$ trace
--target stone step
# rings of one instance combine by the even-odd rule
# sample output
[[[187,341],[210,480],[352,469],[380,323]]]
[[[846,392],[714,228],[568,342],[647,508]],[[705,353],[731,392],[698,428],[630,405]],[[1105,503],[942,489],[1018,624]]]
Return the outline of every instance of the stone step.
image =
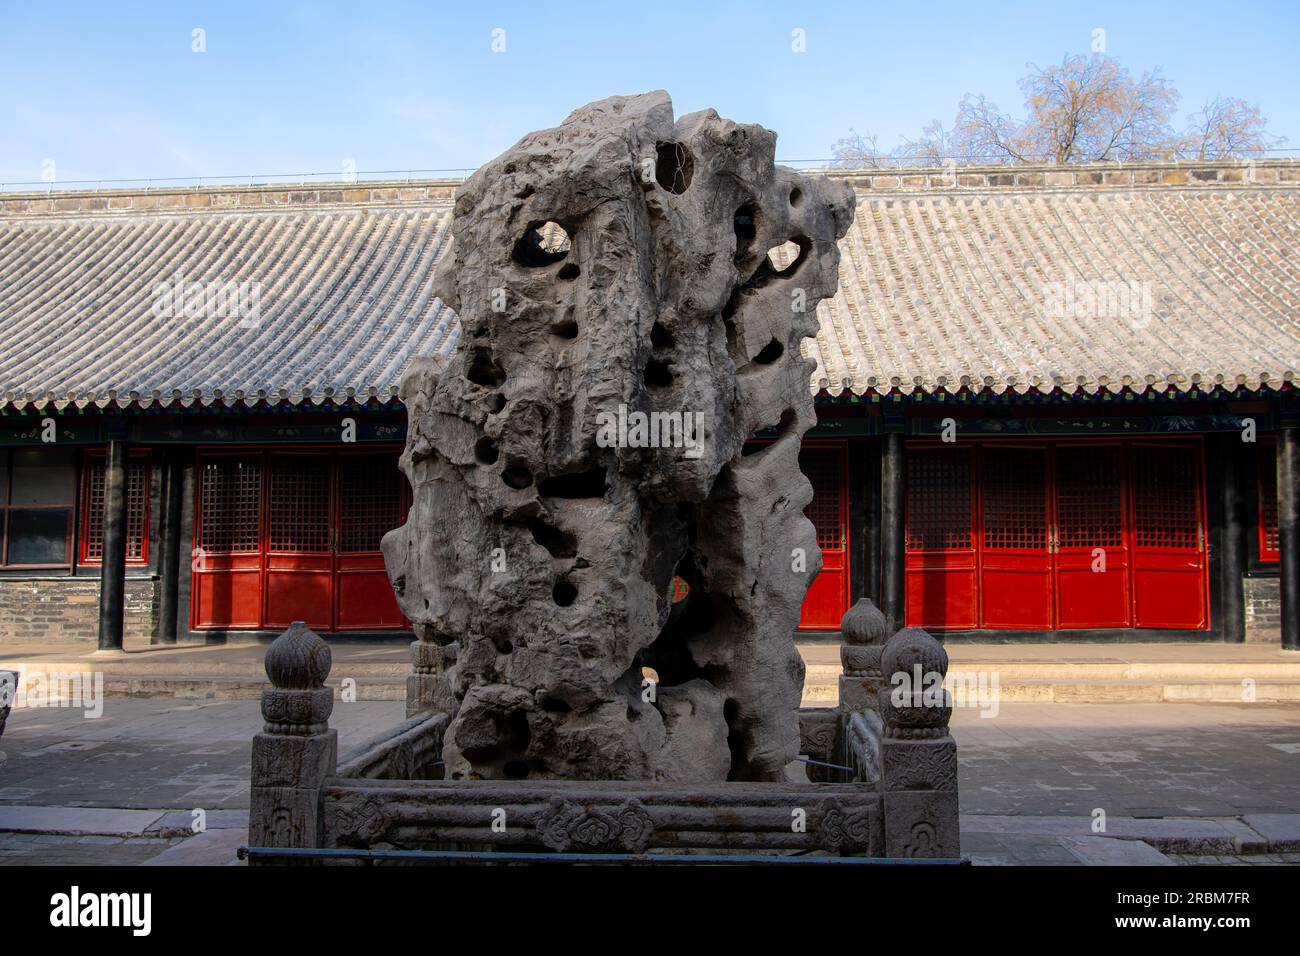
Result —
[[[1011,667],[1000,663],[988,669],[955,669],[949,674],[954,683],[965,674],[975,689],[982,673],[986,693],[993,673],[998,675],[998,702],[1055,702],[1088,703],[1142,702],[1243,702],[1249,677],[1256,702],[1300,701],[1300,669],[1290,664],[1231,665],[1198,663],[1182,676],[1166,664],[1167,671],[1117,676],[1110,665],[1071,665],[1018,663]],[[95,661],[0,661],[0,670],[7,667],[25,672],[104,673],[104,694],[113,697],[173,697],[187,699],[257,699],[268,684],[260,668],[245,662],[197,662],[183,673],[167,673],[159,666],[125,669],[126,662],[113,661],[100,668]],[[357,700],[404,700],[409,661],[345,661],[335,668],[327,684],[337,688],[345,678],[354,681]],[[834,706],[838,701],[839,664],[808,664],[802,706]],[[1251,674],[1232,673],[1240,669],[1253,669]],[[978,697],[972,696],[970,706],[979,706]]]
[[[269,685],[265,678],[257,679],[234,677],[201,677],[169,675],[105,675],[104,696],[141,698],[158,697],[171,697],[182,699],[240,700],[257,700]],[[355,678],[356,701],[392,701],[405,700],[406,690],[405,677],[378,676]],[[332,678],[325,683],[336,690],[336,700],[340,699],[341,679]]]

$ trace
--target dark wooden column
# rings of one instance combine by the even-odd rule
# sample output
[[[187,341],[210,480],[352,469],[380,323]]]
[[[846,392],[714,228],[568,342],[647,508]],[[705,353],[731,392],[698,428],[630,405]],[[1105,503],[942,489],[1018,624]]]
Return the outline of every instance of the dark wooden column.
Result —
[[[180,449],[170,449],[162,465],[163,493],[161,523],[159,531],[159,561],[160,589],[157,639],[159,643],[176,643],[177,637],[179,579],[182,558],[180,546],[181,506],[184,478]]]
[[[903,485],[904,451],[903,434],[896,432],[884,435],[881,472],[881,610],[886,618],[891,633],[902,627],[905,618],[904,607],[904,492]]]
[[[1300,433],[1300,429],[1292,423],[1279,428],[1277,455],[1278,526],[1280,557],[1281,643],[1284,648],[1300,649]]]
[[[1246,568],[1246,501],[1243,468],[1245,455],[1254,451],[1255,445],[1245,443],[1234,433],[1222,437],[1220,448],[1222,465],[1223,515],[1220,569],[1222,583],[1221,622],[1223,640],[1231,642],[1242,642],[1245,638],[1244,596],[1244,575]]]
[[[106,459],[100,600],[100,613],[98,643],[100,651],[123,648],[127,509],[127,443],[125,429],[115,429],[110,435]]]

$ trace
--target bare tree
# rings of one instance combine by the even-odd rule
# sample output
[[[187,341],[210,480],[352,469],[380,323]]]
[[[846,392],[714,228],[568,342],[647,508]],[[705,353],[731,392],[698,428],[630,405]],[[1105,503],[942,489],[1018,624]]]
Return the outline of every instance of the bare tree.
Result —
[[[901,164],[936,166],[941,165],[944,160],[954,155],[955,149],[952,138],[952,133],[944,128],[942,123],[936,119],[922,129],[920,136],[914,139],[905,139],[891,155]]]
[[[935,120],[915,139],[907,139],[888,155],[877,150],[874,136],[865,139],[854,132],[834,145],[835,166],[878,166],[886,162],[939,164],[946,158],[989,163],[1077,163],[1111,161],[1146,161],[1179,158],[1214,159],[1258,154],[1286,140],[1269,134],[1259,108],[1236,98],[1217,98],[1207,103],[1183,133],[1175,133],[1170,121],[1180,96],[1156,69],[1135,77],[1115,60],[1103,55],[1066,55],[1059,65],[1036,68],[1019,82],[1025,96],[1023,119],[1002,111],[984,96],[967,94],[962,100],[951,132]]]
[[[1074,163],[1113,160],[1146,160],[1168,158],[1175,152],[1175,139],[1169,120],[1179,96],[1155,70],[1136,78],[1110,57],[1065,56],[1060,65],[1037,69],[1021,81],[1028,117],[1021,122],[1001,112],[983,97],[965,97],[959,108],[955,132],[956,146],[973,157],[1006,162]]]
[[[882,165],[885,158],[878,150],[876,144],[877,137],[873,134],[863,135],[850,127],[850,135],[837,141],[832,147],[832,167],[847,168],[878,167]]]
[[[1217,97],[1205,104],[1202,109],[1193,115],[1179,150],[1180,156],[1202,160],[1215,160],[1230,157],[1259,156],[1269,148],[1286,142],[1286,138],[1271,135],[1267,132],[1266,123],[1258,107],[1239,98]]]

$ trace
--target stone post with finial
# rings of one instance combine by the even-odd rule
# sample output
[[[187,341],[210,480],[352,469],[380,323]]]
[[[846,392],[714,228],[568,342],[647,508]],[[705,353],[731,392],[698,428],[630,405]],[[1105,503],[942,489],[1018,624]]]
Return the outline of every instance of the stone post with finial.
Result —
[[[884,615],[869,598],[861,598],[843,615],[840,628],[842,641],[840,649],[842,671],[839,681],[839,710],[844,719],[854,713],[874,711],[878,708],[878,691],[883,685],[881,675],[881,656],[887,635],[887,623]]]
[[[887,857],[955,858],[960,855],[956,743],[948,731],[953,699],[944,686],[949,659],[941,643],[921,628],[904,628],[895,633],[884,646],[880,661],[884,684],[878,692],[878,707],[883,726],[881,765],[886,853]]]
[[[333,690],[323,685],[331,669],[330,646],[301,621],[295,621],[270,645],[265,656],[265,669],[272,686],[262,691],[261,709],[265,724],[262,733],[255,735],[252,745],[249,846],[284,848],[320,846],[322,835],[320,793],[323,782],[337,771],[337,732],[327,727],[333,704]]]

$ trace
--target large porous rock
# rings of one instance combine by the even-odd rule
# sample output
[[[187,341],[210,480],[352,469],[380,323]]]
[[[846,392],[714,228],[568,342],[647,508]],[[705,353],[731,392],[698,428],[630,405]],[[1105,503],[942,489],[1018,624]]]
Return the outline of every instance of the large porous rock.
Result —
[[[798,713],[804,670],[792,639],[803,597],[821,562],[813,528],[803,513],[813,494],[797,463],[800,438],[816,420],[800,340],[817,334],[816,305],[837,286],[838,240],[850,225],[854,196],[845,185],[773,165],[775,134],[704,111],[675,120],[668,95],[658,92],[591,103],[553,129],[532,133],[462,184],[455,199],[452,247],[435,276],[435,291],[459,314],[462,335],[450,360],[415,363],[402,383],[410,427],[402,464],[415,494],[408,522],[383,540],[387,564],[401,607],[423,642],[459,648],[444,680],[456,705],[443,746],[451,778],[777,779],[799,748]],[[674,576],[690,587],[686,598],[674,603]]]

